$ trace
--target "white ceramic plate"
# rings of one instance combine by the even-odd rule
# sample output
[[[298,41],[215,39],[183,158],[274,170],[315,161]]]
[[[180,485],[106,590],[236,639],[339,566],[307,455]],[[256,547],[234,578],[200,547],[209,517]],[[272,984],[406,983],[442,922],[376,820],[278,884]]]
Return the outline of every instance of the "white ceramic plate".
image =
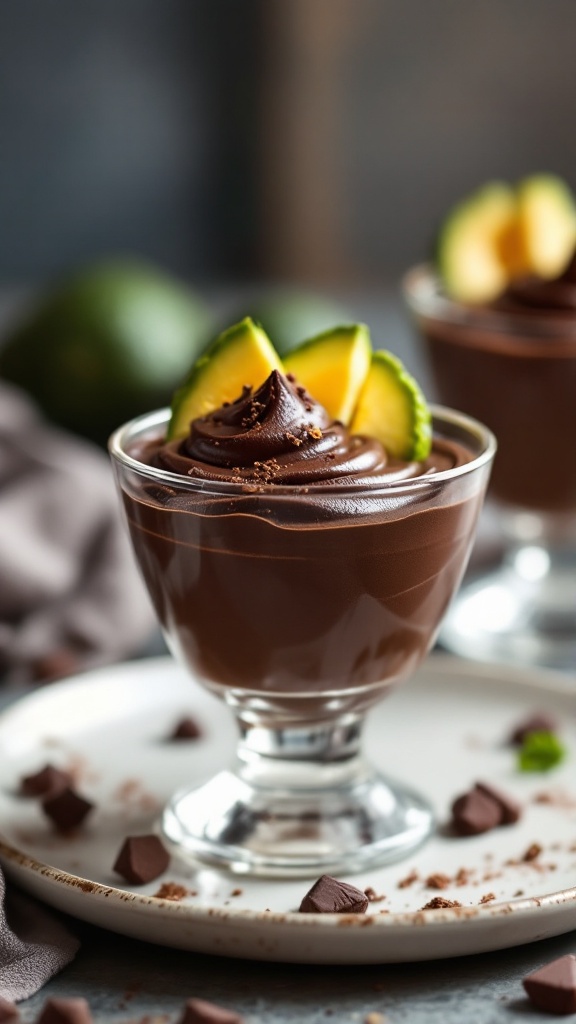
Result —
[[[140,939],[201,952],[270,960],[318,963],[368,963],[440,958],[508,947],[576,929],[576,687],[565,677],[431,657],[411,682],[371,713],[366,734],[367,752],[381,767],[421,789],[434,803],[440,823],[446,820],[452,799],[478,780],[491,782],[520,799],[525,809],[520,823],[472,838],[455,838],[442,831],[409,860],[346,879],[385,898],[370,904],[368,915],[301,915],[295,912],[309,882],[253,880],[173,861],[163,877],[134,891],[123,887],[111,868],[124,836],[150,831],[168,794],[185,781],[203,780],[229,761],[236,733],[227,709],[193,682],[169,659],[132,663],[94,672],[46,688],[22,700],[0,716],[0,860],[7,874],[35,896],[77,917]],[[74,839],[56,835],[35,801],[17,796],[20,777],[40,769],[47,762],[75,770],[78,788],[97,805],[94,813]],[[558,717],[569,756],[563,765],[544,776],[518,773],[513,750],[504,742],[510,728],[532,711],[545,709]],[[196,742],[166,742],[175,721],[190,712],[204,723],[206,737]],[[190,894],[175,902],[153,896],[164,882],[178,883]],[[436,895],[460,902],[461,908],[421,910]],[[431,888],[427,880],[438,873],[451,879],[442,892]],[[535,842],[543,849],[533,861],[522,858]],[[410,884],[402,884],[414,871],[418,877]]]

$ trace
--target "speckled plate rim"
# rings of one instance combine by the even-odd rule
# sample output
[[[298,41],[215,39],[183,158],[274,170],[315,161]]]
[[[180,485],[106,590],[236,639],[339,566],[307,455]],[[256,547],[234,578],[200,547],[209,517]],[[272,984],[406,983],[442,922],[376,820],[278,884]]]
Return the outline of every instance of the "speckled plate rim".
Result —
[[[529,897],[474,906],[411,912],[394,912],[384,915],[324,914],[300,914],[296,912],[256,911],[240,908],[198,907],[101,884],[59,869],[23,853],[2,837],[0,826],[0,861],[7,874],[29,891],[60,909],[67,909],[59,899],[50,899],[50,889],[65,887],[76,903],[87,898],[103,906],[129,909],[131,915],[150,915],[150,908],[154,908],[156,917],[167,921],[183,918],[198,926],[227,926],[234,923],[246,928],[263,926],[268,934],[288,928],[293,932],[322,929],[332,933],[342,930],[386,935],[403,934],[415,928],[431,932],[461,929],[464,922],[472,930],[485,931],[491,923],[505,918],[526,924],[533,919],[541,922],[552,914],[560,915],[552,927],[546,925],[538,934],[521,934],[512,941],[490,941],[472,949],[461,948],[462,953],[477,952],[528,942],[576,929],[576,886]],[[478,679],[479,674],[488,679],[503,681],[539,693],[547,691],[561,698],[576,698],[576,685],[569,677],[552,671],[519,668],[515,666],[495,664],[481,664],[435,653],[419,670],[426,673],[428,665],[434,674],[441,672],[452,677]],[[84,680],[92,682],[107,672],[105,668],[78,676],[56,686],[76,685]],[[414,959],[432,959],[457,954],[440,950],[432,955],[419,953]],[[147,662],[160,670],[171,660],[163,657]],[[80,918],[97,923],[100,915],[77,913]],[[375,950],[374,962],[384,962],[387,957]],[[3,723],[11,715],[10,707],[1,716]],[[272,959],[299,959],[295,957],[276,956]],[[252,956],[251,950],[244,950],[240,956]],[[127,928],[125,933],[136,934],[133,929]],[[331,956],[329,962],[338,962]]]
[[[480,906],[449,908],[411,912],[391,913],[385,916],[368,916],[356,914],[301,914],[297,912],[258,911],[212,907],[195,907],[170,900],[103,885],[43,863],[23,854],[0,838],[0,860],[6,868],[11,865],[38,873],[44,880],[65,885],[80,893],[142,908],[156,907],[168,916],[181,915],[198,920],[231,920],[271,924],[291,924],[303,928],[319,925],[325,927],[341,926],[363,928],[367,926],[385,930],[395,926],[418,926],[441,922],[446,924],[481,918],[523,913],[573,903],[576,911],[576,886],[535,897],[520,898],[511,901],[495,902]]]

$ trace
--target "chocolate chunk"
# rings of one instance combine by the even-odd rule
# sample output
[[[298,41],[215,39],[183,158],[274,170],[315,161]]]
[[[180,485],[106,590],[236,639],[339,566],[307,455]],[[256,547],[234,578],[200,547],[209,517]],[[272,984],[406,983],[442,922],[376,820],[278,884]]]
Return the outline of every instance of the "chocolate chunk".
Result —
[[[576,1013],[576,956],[569,954],[551,962],[542,968],[523,979],[523,985],[530,1000],[536,1007],[548,1013],[561,1015]]]
[[[455,800],[452,806],[452,822],[455,829],[460,835],[476,835],[490,830],[498,826],[502,819],[502,813],[499,804],[476,788],[464,794]]]
[[[517,725],[512,731],[509,738],[509,742],[514,745],[521,746],[528,734],[536,732],[557,732],[557,723],[555,719],[545,712],[539,712],[532,715]]]
[[[186,1001],[182,1015],[179,1019],[178,1024],[243,1024],[243,1018],[236,1013],[218,1005],[201,999],[192,998]]]
[[[156,878],[166,870],[170,862],[170,856],[159,838],[155,834],[126,837],[114,864],[114,870],[129,882],[136,884],[144,884]]]
[[[506,794],[490,785],[483,782],[478,782],[474,788],[491,799],[499,806],[501,813],[501,824],[506,825],[515,823],[520,819],[522,812],[521,805],[515,800]]]
[[[366,913],[369,901],[365,893],[353,886],[327,875],[322,875],[314,884],[302,900],[299,910],[304,913]]]
[[[22,777],[20,789],[22,795],[35,797],[45,795],[49,793],[53,794],[71,785],[73,780],[69,772],[64,771],[55,767],[50,764],[46,764],[44,768],[36,773],[31,775]]]
[[[79,826],[91,811],[94,805],[79,794],[69,786],[49,796],[43,800],[42,807],[45,813],[52,821],[58,831],[65,833]]]
[[[198,722],[193,717],[183,717],[176,725],[170,737],[173,740],[195,740],[203,736],[203,731]]]
[[[91,1024],[92,1018],[87,1000],[80,998],[51,998],[46,1001],[37,1019],[36,1024]]]
[[[19,1015],[19,1010],[15,1004],[4,997],[0,996],[0,1022],[15,1020]]]

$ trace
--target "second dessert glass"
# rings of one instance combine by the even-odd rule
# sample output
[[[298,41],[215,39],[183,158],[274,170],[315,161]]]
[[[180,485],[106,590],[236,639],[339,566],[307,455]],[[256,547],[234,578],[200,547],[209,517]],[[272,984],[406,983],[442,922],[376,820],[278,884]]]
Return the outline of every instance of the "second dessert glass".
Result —
[[[361,755],[361,733],[366,712],[415,670],[434,640],[441,620],[465,570],[495,448],[494,437],[481,424],[460,414],[439,408],[433,410],[434,433],[465,449],[469,461],[452,469],[375,487],[334,485],[248,488],[235,484],[213,484],[152,468],[137,458],[146,442],[164,435],[169,414],[166,409],[132,421],[114,434],[110,448],[135,554],[170,648],[201,683],[227,703],[236,716],[240,736],[234,764],[198,788],[183,787],[164,809],[162,834],[183,853],[240,872],[280,876],[317,875],[329,870],[356,871],[403,855],[424,841],[433,827],[433,815],[427,800],[401,783],[380,775]],[[410,722],[406,721],[406,742],[410,743]]]
[[[453,652],[484,661],[519,662],[573,671],[576,664],[576,317],[574,309],[546,311],[535,308],[472,306],[449,299],[429,266],[415,267],[404,280],[404,294],[426,349],[438,395],[443,402],[463,408],[489,425],[499,442],[489,491],[498,509],[505,549],[501,564],[464,582],[441,630],[441,642]]]

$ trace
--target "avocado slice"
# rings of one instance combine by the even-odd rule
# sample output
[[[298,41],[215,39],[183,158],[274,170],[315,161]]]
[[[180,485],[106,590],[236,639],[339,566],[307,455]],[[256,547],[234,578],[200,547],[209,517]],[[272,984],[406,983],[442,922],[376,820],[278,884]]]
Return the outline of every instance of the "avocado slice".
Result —
[[[563,272],[572,257],[576,244],[576,207],[573,195],[567,185],[557,176],[546,174],[529,176],[518,184],[518,222],[526,257],[526,271],[545,279],[553,279]]]
[[[519,270],[519,264],[523,263],[523,255],[519,253],[515,229],[517,203],[514,190],[505,183],[490,182],[456,206],[445,221],[438,240],[438,268],[446,291],[451,297],[464,302],[479,303],[493,300],[506,288],[509,277],[508,266],[512,264],[514,270]]]
[[[284,358],[284,366],[287,373],[291,373],[316,401],[323,405],[332,418],[348,424],[352,417],[361,390],[369,370],[372,351],[369,331],[365,324],[353,324],[334,327],[306,341]]]
[[[167,439],[172,440],[187,436],[191,421],[207,414],[227,402],[233,402],[247,385],[255,389],[263,383],[274,369],[282,371],[282,364],[267,335],[251,318],[247,317],[223,332],[216,338],[194,365],[186,381],[173,397],[171,417],[167,432]]]
[[[418,384],[395,355],[385,350],[373,352],[370,368],[359,398],[350,428],[352,434],[368,436],[378,439],[392,457],[408,461],[422,461],[430,453],[432,436],[431,415],[424,396]]]

